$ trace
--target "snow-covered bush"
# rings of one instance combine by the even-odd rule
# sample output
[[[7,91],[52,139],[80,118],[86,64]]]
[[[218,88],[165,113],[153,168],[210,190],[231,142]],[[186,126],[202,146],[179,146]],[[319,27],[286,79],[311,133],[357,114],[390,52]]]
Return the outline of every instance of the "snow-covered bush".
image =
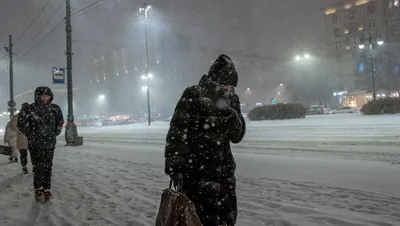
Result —
[[[370,101],[363,106],[361,110],[365,116],[366,115],[387,114],[394,114],[400,112],[400,99],[388,97],[388,98],[379,99]]]
[[[288,103],[290,104],[280,104],[257,107],[251,110],[248,115],[248,118],[253,121],[266,120],[281,120],[285,119],[304,118],[306,114],[306,110],[307,111],[305,106],[301,104],[294,104]]]

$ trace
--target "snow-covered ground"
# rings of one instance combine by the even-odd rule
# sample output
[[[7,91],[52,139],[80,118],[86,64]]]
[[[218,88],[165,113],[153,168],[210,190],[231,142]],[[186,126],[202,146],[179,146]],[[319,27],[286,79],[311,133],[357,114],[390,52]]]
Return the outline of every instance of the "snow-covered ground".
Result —
[[[381,116],[333,115],[331,116],[315,116],[299,120],[248,122],[248,132],[242,144],[233,146],[237,167],[239,210],[238,226],[274,225],[291,226],[347,225],[352,226],[400,226],[400,153],[399,149],[400,115]],[[21,176],[19,164],[9,164],[6,157],[0,157],[0,225],[119,225],[153,225],[162,189],[167,187],[168,179],[163,173],[163,151],[168,123],[157,122],[150,127],[144,124],[112,127],[92,128],[80,128],[79,133],[84,136],[85,145],[81,147],[62,147],[62,140],[56,151],[53,178],[54,201],[45,205],[35,203],[32,194],[32,174]]]

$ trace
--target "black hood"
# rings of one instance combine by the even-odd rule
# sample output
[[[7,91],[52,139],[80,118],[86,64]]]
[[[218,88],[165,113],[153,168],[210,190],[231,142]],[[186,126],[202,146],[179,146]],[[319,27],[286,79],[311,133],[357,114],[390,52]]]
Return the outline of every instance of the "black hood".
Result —
[[[220,85],[216,82],[212,81],[209,75],[205,74],[204,74],[200,80],[199,82],[199,86],[203,88],[203,93],[204,91],[205,96],[210,97],[214,97],[218,91],[218,87],[220,87]]]
[[[51,96],[50,97],[50,99],[48,104],[52,103],[54,96],[51,89],[48,87],[37,87],[35,91],[35,95],[34,97],[35,103],[39,103],[40,99],[40,96],[45,95]]]
[[[238,82],[238,75],[234,64],[230,57],[224,54],[221,54],[217,59],[211,66],[208,75],[211,80],[218,83],[218,84],[225,85],[231,85],[235,87],[237,86]]]

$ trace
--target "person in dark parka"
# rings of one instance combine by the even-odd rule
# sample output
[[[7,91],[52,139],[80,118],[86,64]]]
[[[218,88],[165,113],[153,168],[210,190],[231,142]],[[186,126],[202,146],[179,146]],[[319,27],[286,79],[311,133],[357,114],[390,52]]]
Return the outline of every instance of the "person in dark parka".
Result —
[[[210,68],[209,73],[201,78],[199,85],[192,86],[186,89],[178,102],[173,116],[170,123],[170,127],[166,138],[165,159],[165,171],[171,178],[175,185],[181,184],[183,191],[195,205],[197,213],[204,226],[214,226],[223,225],[232,226],[236,224],[237,212],[236,183],[235,174],[236,166],[229,143],[238,143],[243,139],[246,129],[245,121],[241,113],[239,97],[235,93],[233,88],[237,86],[238,75],[231,59],[225,55],[221,55]]]
[[[52,103],[54,97],[50,88],[46,87],[38,87],[35,91],[35,102],[21,109],[20,116],[17,124],[19,129],[28,139],[28,147],[30,151],[31,161],[33,166],[35,197],[37,201],[45,201],[53,197],[50,190],[51,188],[51,179],[54,153],[56,142],[56,138],[61,132],[64,121],[62,112],[59,106]]]

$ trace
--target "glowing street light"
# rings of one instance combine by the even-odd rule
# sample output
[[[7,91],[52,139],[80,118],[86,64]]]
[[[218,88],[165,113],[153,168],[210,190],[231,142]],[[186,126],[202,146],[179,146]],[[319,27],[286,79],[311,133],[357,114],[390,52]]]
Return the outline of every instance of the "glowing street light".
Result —
[[[280,83],[280,86],[283,86],[283,83]]]
[[[303,53],[303,49],[301,49],[300,54],[296,55],[294,59],[297,61],[306,60],[310,59],[311,58],[310,54],[306,53]]]
[[[150,73],[146,76],[145,74],[143,75],[141,75],[141,79],[144,80],[150,79],[154,76]]]
[[[139,12],[140,12],[144,11],[147,15],[147,11],[151,8],[151,5],[147,5],[147,4],[146,2],[143,8],[142,6],[139,10]]]
[[[379,46],[380,44],[380,46],[384,44],[384,41],[383,40],[379,40],[377,43]]]
[[[143,86],[142,89],[142,91],[147,91],[148,90],[148,86]]]
[[[99,95],[98,100],[101,101],[105,100],[106,96],[105,98],[105,95]]]
[[[360,44],[359,47],[360,49],[364,49],[365,45],[364,44]]]

